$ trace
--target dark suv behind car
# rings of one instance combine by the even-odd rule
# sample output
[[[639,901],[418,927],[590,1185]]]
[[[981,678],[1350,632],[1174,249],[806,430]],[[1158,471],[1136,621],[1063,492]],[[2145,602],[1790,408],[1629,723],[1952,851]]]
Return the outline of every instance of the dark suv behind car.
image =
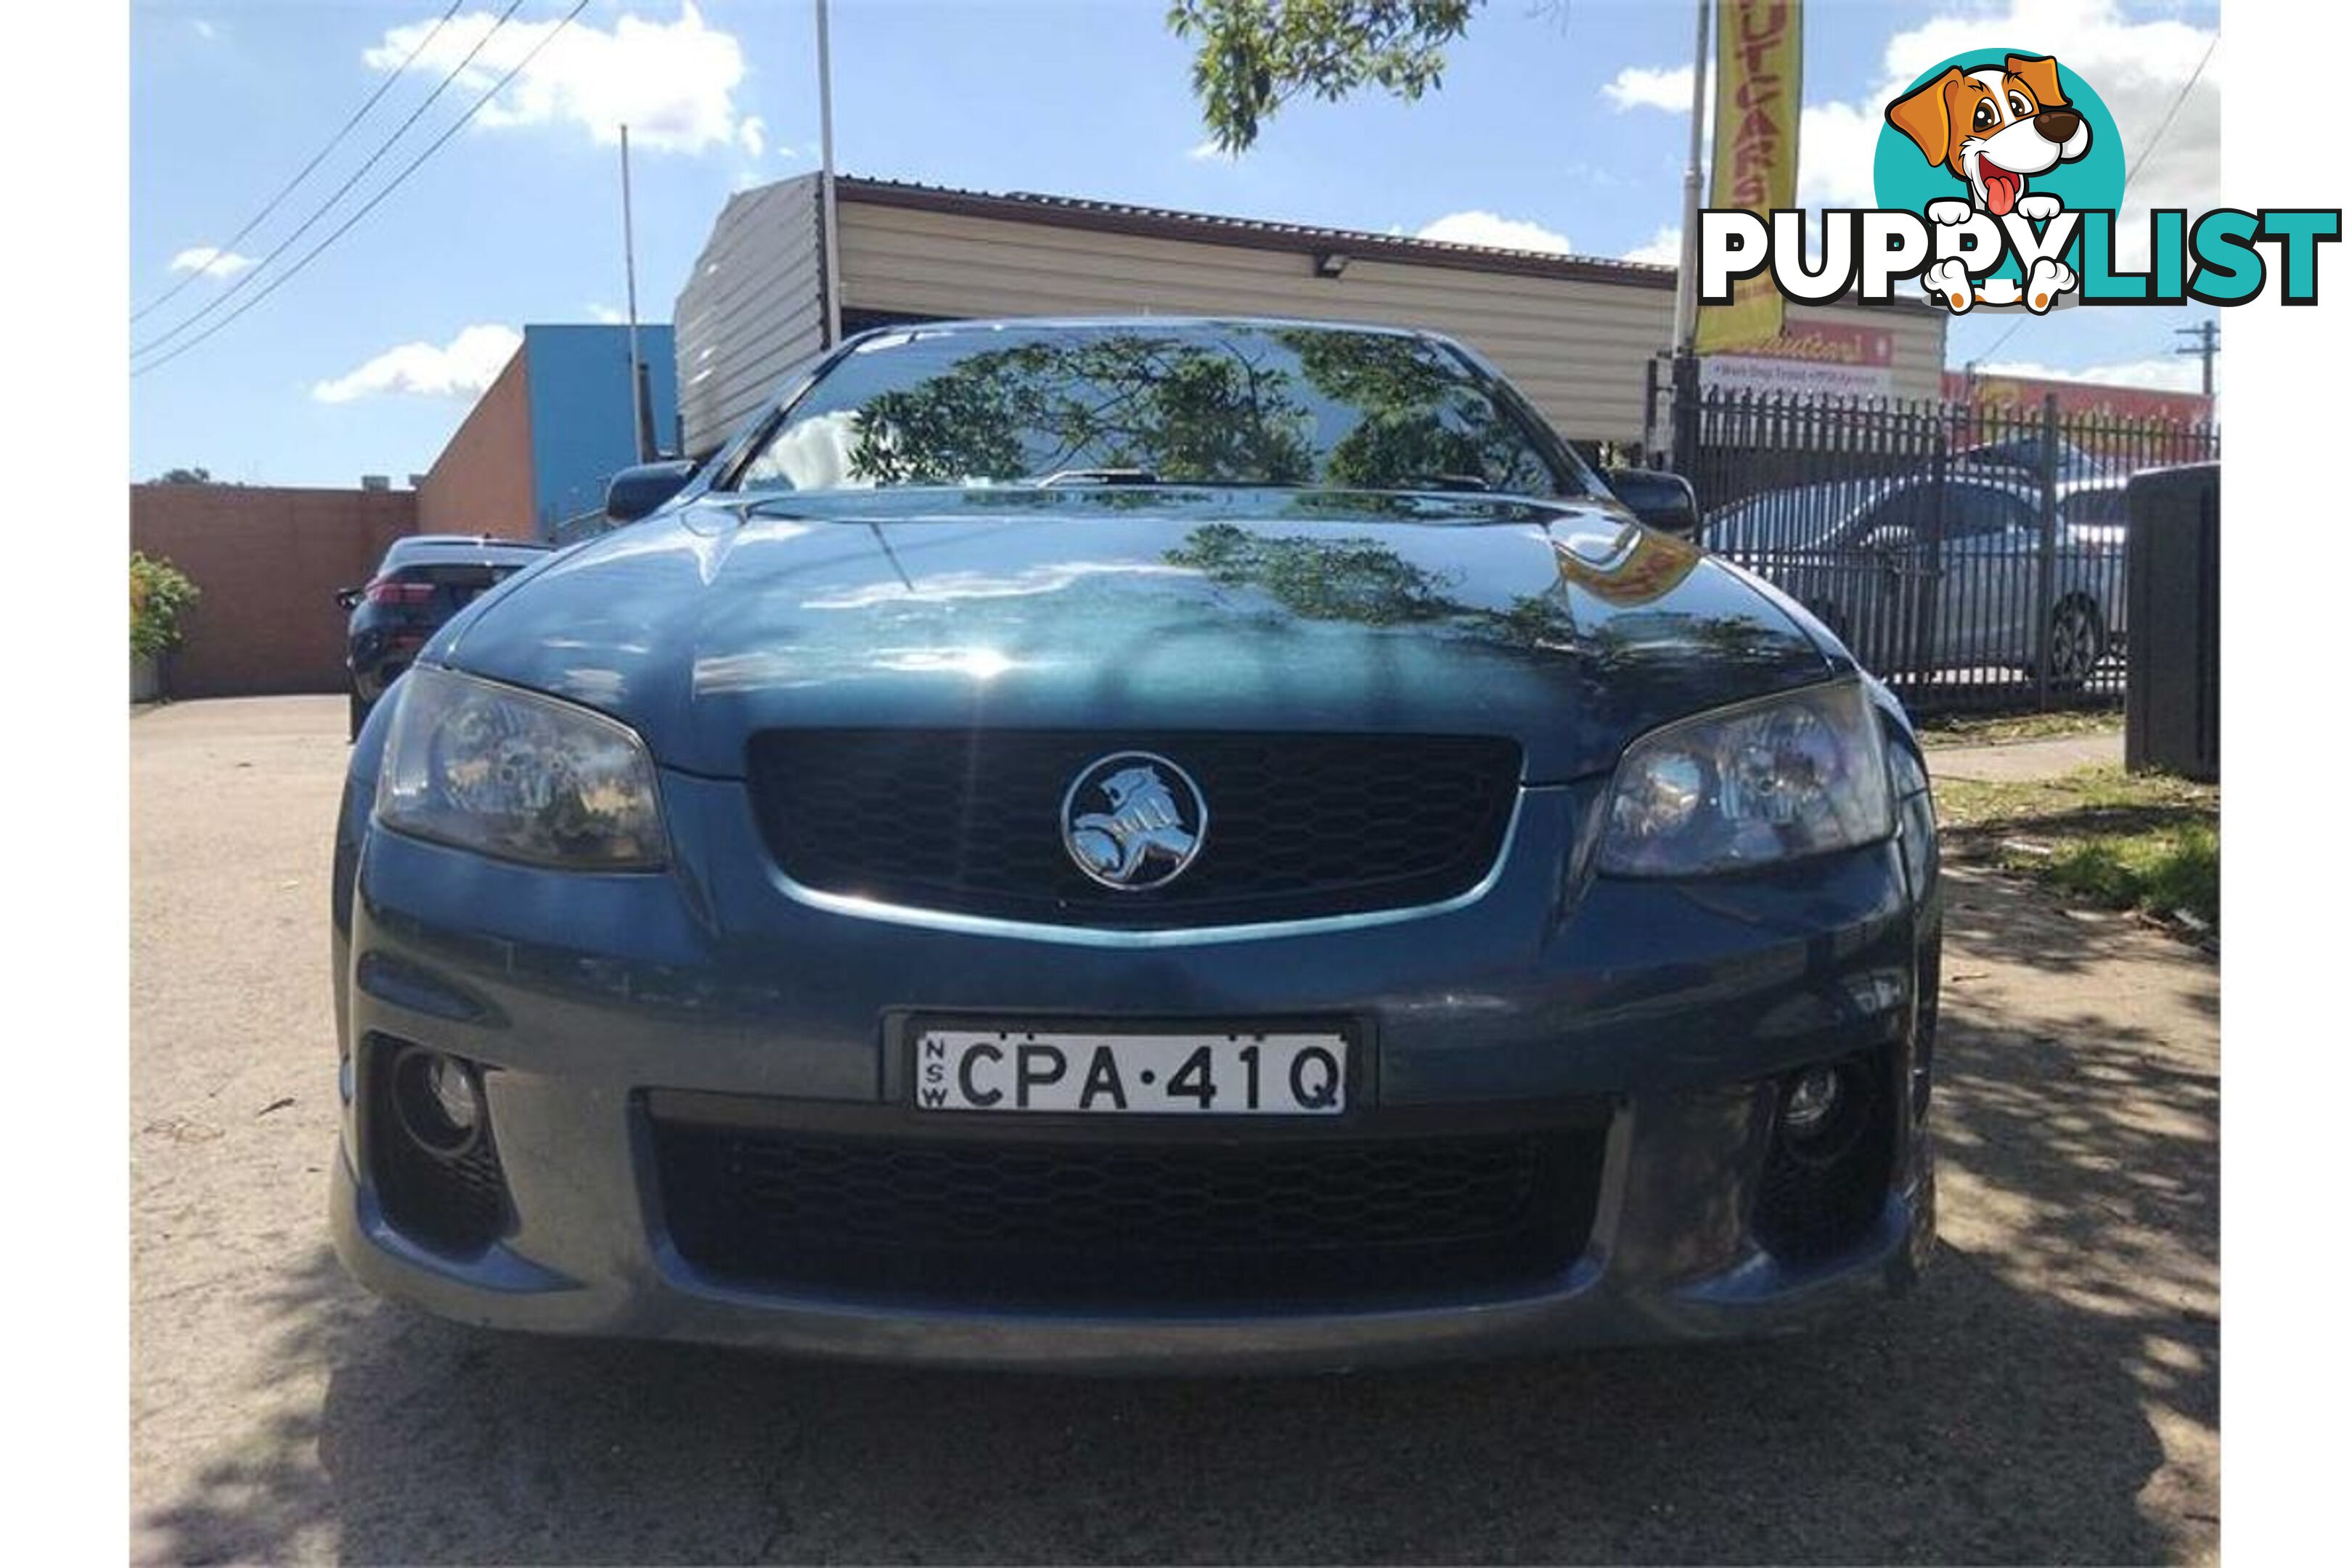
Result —
[[[351,611],[346,663],[350,673],[350,731],[355,739],[373,705],[411,662],[430,636],[482,591],[547,555],[551,546],[533,542],[457,535],[415,535],[394,541],[367,584],[338,591],[337,604]]]

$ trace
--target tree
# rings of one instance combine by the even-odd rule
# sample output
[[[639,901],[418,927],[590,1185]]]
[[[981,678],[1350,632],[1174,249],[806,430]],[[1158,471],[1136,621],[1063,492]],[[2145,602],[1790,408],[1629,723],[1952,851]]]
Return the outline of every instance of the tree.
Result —
[[[200,595],[194,584],[168,560],[132,551],[130,560],[131,652],[134,657],[157,658],[177,644],[182,635],[182,617]]]
[[[1410,101],[1441,82],[1444,45],[1461,35],[1481,0],[1173,0],[1166,17],[1170,28],[1179,38],[1200,40],[1192,68],[1192,86],[1215,145],[1225,153],[1238,153],[1253,144],[1265,120],[1302,91],[1324,101],[1337,101],[1369,83]]]
[[[181,485],[207,485],[218,483],[204,467],[190,468],[173,468],[166,469],[152,482],[160,484]]]

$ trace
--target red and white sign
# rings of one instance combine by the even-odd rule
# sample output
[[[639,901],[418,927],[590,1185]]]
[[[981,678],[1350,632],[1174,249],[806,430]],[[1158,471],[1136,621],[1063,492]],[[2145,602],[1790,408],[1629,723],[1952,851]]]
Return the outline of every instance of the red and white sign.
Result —
[[[1947,371],[1943,378],[1945,399],[2007,412],[2039,413],[2046,395],[2056,394],[2060,415],[2109,420],[2179,425],[2209,423],[2213,419],[2213,400],[2200,394],[2063,380],[1979,374],[1972,385],[1967,374]]]

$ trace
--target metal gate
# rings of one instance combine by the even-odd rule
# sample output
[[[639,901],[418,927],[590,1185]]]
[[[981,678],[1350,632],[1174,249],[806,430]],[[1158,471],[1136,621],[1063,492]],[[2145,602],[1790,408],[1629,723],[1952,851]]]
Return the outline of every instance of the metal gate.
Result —
[[[1702,395],[1692,481],[1703,513],[1702,543],[1778,584],[1813,611],[1916,710],[2092,705],[2121,700],[2131,628],[2126,589],[2126,481],[2147,468],[2219,460],[2219,434],[2213,426],[2061,416],[2053,396],[2037,409],[1714,393]]]

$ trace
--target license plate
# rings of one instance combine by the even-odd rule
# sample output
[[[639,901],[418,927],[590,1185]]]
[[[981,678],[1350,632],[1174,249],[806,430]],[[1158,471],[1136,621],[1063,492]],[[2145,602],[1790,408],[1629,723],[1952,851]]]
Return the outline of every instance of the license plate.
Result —
[[[1153,1034],[936,1028],[919,1031],[915,1043],[914,1103],[922,1110],[1122,1114],[1336,1116],[1346,1110],[1349,1041],[1338,1032]]]

